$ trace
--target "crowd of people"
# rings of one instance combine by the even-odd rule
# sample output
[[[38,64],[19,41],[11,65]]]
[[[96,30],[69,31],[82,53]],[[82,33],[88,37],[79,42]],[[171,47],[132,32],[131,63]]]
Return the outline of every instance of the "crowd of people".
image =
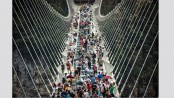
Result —
[[[68,40],[70,40],[69,47],[67,50],[67,62],[64,64],[62,63],[61,67],[63,75],[62,81],[58,83],[54,83],[53,86],[54,89],[52,95],[53,98],[105,98],[114,98],[114,89],[116,88],[116,84],[115,83],[111,83],[110,84],[109,79],[113,79],[111,77],[106,75],[103,68],[103,62],[102,58],[104,55],[103,48],[104,47],[100,46],[100,42],[101,38],[98,34],[99,32],[95,31],[94,28],[92,12],[90,9],[90,5],[86,4],[82,6],[81,6],[80,10],[74,18],[73,23],[74,31],[72,34],[72,38]],[[78,32],[75,31],[78,30]]]

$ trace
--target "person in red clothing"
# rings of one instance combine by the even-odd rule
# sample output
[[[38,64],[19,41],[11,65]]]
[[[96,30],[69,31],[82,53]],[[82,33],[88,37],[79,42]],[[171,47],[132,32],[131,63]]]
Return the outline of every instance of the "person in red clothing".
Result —
[[[93,66],[94,74],[94,75],[97,74],[97,69],[96,65]]]
[[[89,82],[87,80],[87,88],[89,92],[91,88],[91,87]]]
[[[81,44],[83,47],[84,43],[84,42],[82,38],[81,40]]]

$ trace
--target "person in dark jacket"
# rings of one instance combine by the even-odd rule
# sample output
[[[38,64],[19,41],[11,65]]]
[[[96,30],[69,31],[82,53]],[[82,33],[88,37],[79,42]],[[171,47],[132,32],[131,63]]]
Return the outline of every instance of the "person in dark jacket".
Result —
[[[64,73],[65,65],[63,63],[61,66],[62,73]]]
[[[88,68],[91,69],[91,63],[92,62],[88,61]]]

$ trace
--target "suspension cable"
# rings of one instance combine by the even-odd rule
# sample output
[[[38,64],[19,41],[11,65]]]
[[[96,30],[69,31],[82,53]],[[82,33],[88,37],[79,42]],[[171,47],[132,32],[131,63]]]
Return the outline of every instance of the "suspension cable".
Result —
[[[32,2],[30,3],[33,3],[32,6],[34,5],[35,6],[36,10],[34,11],[38,11],[37,12],[41,17],[41,14],[39,12],[43,13],[42,14],[42,17],[43,15],[46,19],[47,18],[45,21],[49,23],[46,24],[51,27],[53,26],[50,24],[51,22],[47,21],[48,18],[49,17],[52,21],[53,22],[58,21],[58,22],[53,24],[54,28],[57,28],[56,26],[60,26],[58,25],[61,24],[59,19],[62,19],[58,17],[55,17],[57,16],[51,17],[51,15],[47,12],[46,14],[46,11],[43,11],[45,7],[42,8],[41,5],[41,3],[37,2],[39,6],[40,4],[40,7],[35,5],[36,4]],[[50,32],[56,32],[51,34],[53,34],[53,38],[55,39],[56,43],[58,43],[60,42],[56,40],[61,39],[61,37],[65,38],[65,34],[59,34],[62,35],[57,37],[55,34],[57,32],[62,33],[58,30],[60,29],[54,30],[56,29],[51,29]],[[60,57],[60,52],[58,52],[58,55],[57,55],[60,61],[61,55]],[[59,27],[61,30],[63,26],[64,27],[66,27],[62,25]],[[43,10],[39,11],[38,10],[36,7],[38,7],[38,8]],[[56,47],[57,50],[60,50],[58,49],[60,48]],[[61,47],[64,47],[62,45],[61,43]],[[58,44],[57,46],[59,46]]]
[[[28,19],[28,20],[34,32],[35,32],[35,34],[39,42],[40,42],[39,38],[37,37],[37,35],[32,25],[31,25],[31,22],[29,21],[29,18],[27,17],[26,12],[24,11],[23,6],[21,6],[27,18],[26,19]],[[41,53],[41,56],[42,56],[47,66],[47,64],[44,58],[43,55],[32,33],[31,34],[38,48],[40,53]],[[31,32],[30,28],[29,27],[23,15],[22,14],[21,10],[19,9],[20,12],[27,26],[29,28],[29,31]],[[18,5],[16,1],[15,2],[18,8],[20,7]],[[47,74],[44,68],[43,67],[44,71],[47,77]],[[49,78],[48,77],[47,78],[49,79],[50,85],[52,85]],[[15,8],[14,11],[17,14]],[[43,51],[44,50],[43,47],[41,47]],[[21,5],[20,1],[19,1],[20,5]],[[54,77],[53,80],[54,80]],[[18,16],[18,15],[17,16]],[[41,44],[41,43],[40,43]],[[42,46],[42,45],[41,46]],[[38,57],[39,58],[39,57]],[[40,59],[39,60],[40,60]],[[49,68],[48,68],[49,69]]]
[[[131,73],[137,59],[137,57],[138,57],[141,50],[147,37],[147,36],[149,33],[153,23],[154,23],[154,19],[155,20],[158,13],[159,12],[157,12],[154,18],[148,31],[146,35],[140,48],[136,57],[130,70],[125,82],[121,90],[122,93],[124,89],[128,79]],[[137,43],[132,53],[133,54],[135,50],[136,46],[137,48],[138,43]],[[138,42],[139,42],[142,35],[142,32],[138,40]],[[155,6],[154,5],[154,7],[155,7]],[[132,58],[132,55],[131,56]],[[129,59],[129,61],[130,61],[130,60]]]
[[[125,20],[124,18],[125,22],[123,22],[123,26],[122,24],[121,29],[120,27],[116,29],[118,30],[115,31],[119,31],[120,28],[120,33],[118,35],[116,39],[118,39],[118,40],[113,46],[117,44],[120,40],[122,37],[123,39],[121,40],[121,44],[119,44],[119,46],[117,50],[115,50],[113,54],[116,54],[111,56],[112,57],[111,61],[113,64],[113,61],[117,55],[118,51],[119,50],[124,39],[124,37],[121,36],[125,35],[124,36],[128,33],[124,31],[130,29],[128,28],[126,29],[127,26],[130,26],[131,22],[132,24],[132,19],[129,23],[129,21],[125,21],[131,17],[131,13],[133,13],[135,11],[136,12],[138,8],[139,7],[133,6],[136,5],[136,4],[138,1],[133,3],[135,3],[135,4],[132,4],[131,9],[127,8],[126,12],[129,12],[128,15],[125,16],[127,16]],[[118,56],[114,64],[115,64],[113,71],[114,69],[115,70],[116,65],[117,63],[117,59],[118,61],[119,56]],[[117,68],[115,72],[114,70],[114,73],[118,72],[117,71]],[[139,3],[137,4],[139,5],[141,4]],[[119,66],[117,66],[118,69]],[[129,11],[130,10],[132,11]],[[136,19],[135,20],[136,22]]]
[[[24,89],[20,80],[14,67],[14,65],[12,66],[16,75],[20,85],[25,96],[27,98],[26,93],[24,90]]]
[[[34,63],[35,64],[38,71],[45,86],[48,92],[50,93],[50,92],[42,76],[38,66],[36,63],[36,61],[34,59],[33,55],[32,55],[28,46],[26,43],[22,34],[18,27],[17,23],[15,21],[13,17],[13,20],[22,38],[27,48],[27,49],[29,52],[31,56]],[[25,34],[26,33],[28,40],[29,38],[30,44],[31,42],[31,40],[30,40],[28,34],[27,34],[25,29],[22,23],[21,22],[20,18],[19,20],[21,24],[24,29]],[[36,54],[37,56],[37,54],[32,44],[30,45],[32,45],[33,49]],[[18,15],[17,16],[19,19]],[[15,10],[15,12],[16,12],[16,11]]]
[[[55,44],[54,46],[52,43],[54,43],[52,38],[51,35],[55,36],[55,34],[54,33],[50,31],[50,28],[48,31],[48,28],[44,28],[44,30],[42,30],[47,32],[45,34],[47,35],[43,37],[46,39],[47,37],[47,41],[49,38],[51,42],[49,46],[49,42],[48,45],[49,47],[53,47],[51,49],[51,51],[55,51],[53,52],[57,55],[56,56],[52,55],[55,56],[53,57],[57,59],[54,60],[58,61],[56,60],[60,58],[59,54],[58,49]],[[36,19],[37,23],[41,22],[39,23],[43,26],[45,26],[45,25],[40,18],[41,18],[41,17],[40,13],[42,10],[40,12],[36,12],[39,10],[37,9],[35,4],[37,3],[35,2],[36,3],[30,1],[32,9],[33,8],[35,9],[30,11],[33,13],[34,17],[38,17],[38,22]],[[40,4],[41,6],[42,3],[38,3],[38,6]],[[38,14],[34,14],[34,12],[36,13]],[[47,20],[47,19],[45,21],[49,22]],[[40,1],[38,0],[37,0],[38,2]],[[43,15],[44,17],[46,16],[44,15]],[[57,64],[59,63],[57,62],[56,62]],[[28,1],[27,3],[29,4]],[[47,34],[50,33],[52,34]],[[55,25],[57,25],[56,23]],[[55,57],[57,56],[57,58]]]
[[[114,74],[117,72],[119,66],[117,65],[117,68],[116,68],[116,65],[119,57],[117,57],[116,62],[114,64],[115,65],[114,67],[113,70],[115,70],[114,72]],[[121,43],[118,48],[117,51],[114,51],[114,53],[115,55],[113,55],[111,56],[112,58],[116,57],[117,54],[119,49],[120,49],[120,46],[121,46],[122,42],[124,39],[121,41]],[[120,37],[121,35],[123,35],[123,33],[121,34],[121,32],[119,33],[119,35],[117,36],[117,39],[122,37]],[[134,10],[137,10],[137,8],[135,6],[132,8],[132,13]],[[124,23],[126,23],[126,27],[127,25],[132,23],[132,20],[130,21],[130,23],[128,22],[126,23],[126,21]],[[129,14],[131,14],[131,11],[129,11],[129,14],[127,16],[129,16],[129,17],[126,17],[126,20],[127,18],[130,18],[130,15]],[[124,36],[128,33],[126,31]],[[125,29],[127,29],[125,28],[122,32],[124,32]],[[113,46],[116,45],[116,43]],[[138,3],[140,5],[140,3]],[[132,6],[135,5],[134,4]],[[115,70],[115,68],[117,69]],[[136,2],[133,2],[136,3]],[[115,53],[115,52],[117,52]],[[113,61],[113,59],[112,60]],[[130,26],[130,25],[129,25]],[[128,28],[127,28],[128,29]],[[119,35],[120,35],[120,36]],[[124,38],[124,37],[123,37]],[[121,52],[120,52],[121,53]],[[113,63],[113,62],[112,62]]]
[[[61,27],[58,27],[60,28],[64,28],[66,30],[62,30],[66,32],[70,32],[68,31],[69,29],[70,28],[66,28],[64,27],[69,27],[71,26],[67,26],[63,20],[60,16],[61,15],[57,14],[59,12],[56,11],[50,6],[47,7],[50,9],[52,8],[51,12],[52,10],[54,13],[55,14],[59,17],[60,17],[60,18],[63,22],[64,26],[62,24]],[[62,35],[62,36],[59,36],[58,35],[58,39],[61,39],[62,37],[63,36],[64,38],[63,42],[64,40],[65,42],[66,36],[65,34],[61,34],[59,35]],[[42,3],[43,1],[46,6],[50,4],[44,2],[47,2],[45,0],[41,0]],[[64,43],[60,44],[64,47],[65,47],[65,44]],[[45,16],[50,16],[50,14],[46,13],[49,14]],[[61,31],[59,31],[59,29],[58,30],[60,33],[63,31]],[[45,13],[45,11],[41,11],[44,13]],[[59,19],[57,23],[60,21]],[[45,7],[42,8],[45,9]],[[70,25],[72,24],[70,23],[69,23]],[[63,49],[60,50],[63,51]],[[56,30],[55,32],[57,32]],[[40,3],[39,2],[39,4],[40,4]],[[54,19],[53,18],[53,20],[54,20]],[[47,21],[47,20],[46,19],[46,21]],[[56,37],[57,39],[57,36]]]
[[[43,37],[41,36],[40,32],[36,24],[35,24],[35,22],[34,22],[35,25],[37,30],[39,31],[38,33],[40,35],[41,38],[42,39],[43,43],[46,47],[45,47],[48,52],[48,53],[55,64],[54,60],[56,58],[54,54],[53,57],[52,56],[50,53],[48,49],[48,47],[49,47],[50,50],[52,53],[56,53],[56,52],[53,52],[52,48],[50,47],[49,43],[47,41],[45,43],[44,38],[46,39],[46,38],[44,34],[42,34],[43,35]],[[36,21],[37,24],[39,24],[34,14],[33,14],[33,12],[32,13]],[[56,76],[56,73],[55,70],[53,69],[53,71]],[[32,11],[29,5],[30,11]],[[41,28],[41,26],[40,25],[38,25],[39,26],[39,28]],[[40,29],[41,31],[43,33],[42,29]],[[32,20],[34,20],[31,16]],[[32,14],[29,12],[30,15]],[[28,8],[27,9],[29,11]],[[48,47],[47,47],[48,44]],[[28,3],[28,2],[26,1]],[[47,42],[47,44],[46,43]],[[53,59],[53,58],[55,58]],[[25,2],[24,2],[25,3]],[[44,38],[43,38],[44,37]],[[42,46],[42,45],[41,45]]]
[[[154,44],[154,42],[155,42],[158,35],[158,34],[157,32],[156,36],[155,36],[150,48],[148,53],[142,66],[137,78],[132,90],[129,96],[130,97],[131,97],[136,85],[138,81],[142,71],[144,67],[148,57]]]
[[[134,42],[138,34],[137,32],[136,34],[131,45],[125,58],[122,64],[122,66],[123,66],[131,49]],[[128,64],[127,62],[126,68],[125,68],[120,80],[118,84],[120,84],[122,80],[126,70],[128,66]],[[155,5],[153,9],[151,12],[150,16],[148,17],[148,21],[146,21],[146,23],[143,29],[143,31],[144,31],[147,24],[150,18],[155,7]],[[140,25],[138,31],[139,33],[140,27],[141,27],[146,15],[147,15],[147,11],[144,17],[143,16],[143,20]],[[151,5],[150,3],[150,6],[149,5],[148,9],[149,11],[149,9]],[[131,38],[132,40],[133,35],[133,33],[131,37],[130,40]],[[129,45],[128,46],[127,44],[126,51],[127,49]],[[130,62],[130,60],[132,56],[132,54],[129,60]],[[130,42],[130,41],[129,39],[128,45]],[[141,35],[143,33],[142,31]],[[135,30],[134,31],[135,33]],[[135,51],[135,48],[134,49]]]
[[[15,38],[12,38],[15,45],[18,51],[23,62],[30,77],[34,86],[39,97],[41,98],[40,94],[37,87],[36,86],[36,85],[32,77],[30,72],[29,71],[28,67],[27,66],[21,53],[19,49],[15,40],[13,39]]]
[[[147,86],[146,87],[143,97],[144,98],[146,94],[148,88],[150,84],[151,80],[153,76],[157,66],[158,66],[159,61],[157,61],[157,62],[152,73],[149,81]]]
[[[121,13],[117,13],[115,12],[116,11],[118,12],[119,8],[117,8],[112,11],[113,12],[112,15],[110,17],[113,17],[113,18],[111,18],[111,21],[113,21],[114,18],[114,22],[110,24],[112,24],[111,27],[110,26],[106,26],[111,28],[111,30],[110,29],[106,29],[107,30],[107,32],[115,32],[115,33],[113,33],[114,35],[118,35],[118,33],[115,32],[115,30],[120,26],[120,24],[122,23],[123,19],[121,19],[125,17],[125,14],[123,15]],[[113,38],[116,36],[112,37],[112,38],[110,38],[107,42],[107,43],[110,43],[112,41],[112,43],[111,44],[106,44],[106,48],[108,48],[110,50],[110,45],[115,41],[112,41]],[[128,7],[130,6],[130,4],[127,6],[128,3],[125,4],[125,1],[121,3],[124,3],[123,6],[127,6]],[[112,35],[112,33],[109,33],[108,36],[107,36],[107,34],[105,34],[106,36],[105,37],[110,37]],[[117,19],[116,21],[114,16],[115,15],[119,17]],[[115,24],[114,26],[113,24]],[[118,14],[118,15],[115,14]],[[115,26],[116,25],[116,27]],[[118,9],[118,10],[117,10]],[[121,11],[121,10],[120,10]],[[110,13],[111,14],[111,13]],[[121,16],[122,16],[122,17]],[[121,17],[121,18],[120,17]]]
[[[129,41],[130,43],[132,36],[134,35],[132,34],[131,38],[130,38],[128,43],[126,43],[131,33],[132,32],[129,32],[128,36],[127,37],[121,50],[119,56],[120,56],[126,44],[127,44],[127,45],[122,57],[121,58],[121,59],[118,64],[119,67],[120,65],[120,64],[124,56],[129,45]],[[139,17],[136,17],[136,20],[138,19],[138,23],[136,24],[135,28],[137,28],[138,24],[140,21],[144,12],[147,5],[147,2],[145,5],[145,7],[144,7],[139,19],[138,18]],[[123,65],[122,65],[116,77],[116,82],[118,78],[121,71],[123,67]],[[134,25],[135,25],[136,21],[134,21],[132,26],[131,27],[130,31],[133,29]],[[140,11],[139,9],[138,16],[140,14],[142,7],[141,5]],[[126,32],[128,32],[128,30],[127,28]],[[135,29],[132,31],[135,32]],[[130,27],[130,24],[129,26],[128,29]],[[143,4],[144,6],[144,3]],[[150,6],[149,5],[149,7],[150,7]],[[148,11],[147,10],[147,12],[148,12]],[[145,17],[144,16],[144,18],[145,18]],[[133,22],[133,19],[132,20]],[[141,26],[141,25],[140,24],[140,26]],[[115,74],[116,74],[116,73],[115,72]]]
[[[56,57],[53,55],[54,57],[51,56],[50,52],[48,51],[48,48],[47,45],[49,46],[49,48],[51,50],[52,53],[56,53],[52,51],[52,48],[49,46],[49,43],[47,41],[49,41],[45,38],[46,39],[47,45],[46,44],[43,38],[42,35],[45,37],[45,35],[44,34],[41,35],[40,33],[39,30],[36,24],[35,24],[35,22],[34,23],[38,32],[38,33],[40,35],[41,38],[43,43],[44,43],[44,45],[46,46],[46,49],[47,50],[50,57],[50,56],[52,61],[55,62],[53,61],[53,58],[55,59]],[[37,24],[40,24],[38,23],[37,19],[34,14],[31,8],[30,7],[27,0],[26,3],[24,2],[24,4],[26,6],[26,3],[27,3],[28,6],[28,8],[26,7],[30,15],[31,15],[31,19],[34,21],[34,18],[35,18]],[[51,68],[52,68],[54,75],[56,75],[55,69],[51,66],[50,60],[49,60],[48,55],[46,53],[39,39],[40,44],[42,48],[45,55],[46,55],[46,58],[48,59],[49,64],[50,64]],[[38,25],[40,29],[41,27],[40,25]],[[30,9],[30,11],[32,11],[30,14],[29,9]],[[55,81],[54,77],[53,77],[53,80]],[[46,62],[47,66],[49,65]],[[42,33],[44,32],[41,30]],[[36,37],[38,36],[36,35]],[[32,17],[32,16],[34,16]],[[28,9],[29,8],[29,9]],[[32,15],[31,15],[32,14]],[[34,18],[33,17],[34,17]],[[41,24],[42,24],[42,23]],[[47,32],[47,31],[46,32]]]
[[[25,28],[23,27],[23,30],[24,29],[27,36],[32,46],[32,48],[33,48],[38,59],[46,75],[46,77],[47,77],[50,84],[51,85],[52,85],[50,80],[43,66],[37,53],[35,50],[35,49],[30,39],[29,38],[27,33],[26,32]],[[30,32],[37,46],[39,46],[37,44],[36,40],[34,38],[33,34],[32,34],[30,29],[22,13],[21,12],[20,8],[19,10],[20,12],[25,22],[25,23],[29,29]],[[13,6],[14,11],[18,18],[20,22],[22,21],[20,19],[14,7]],[[40,52],[40,48],[38,47],[38,48]],[[21,23],[21,25],[23,26],[23,24]],[[15,21],[14,18],[13,20]],[[17,6],[18,6],[18,5],[17,4]],[[17,27],[17,24],[16,25]]]
[[[125,5],[127,10],[126,11],[125,13],[124,10],[121,10],[120,8],[120,13],[121,15],[121,11],[123,11],[123,16],[122,14],[121,20],[120,18],[118,23],[114,25],[116,27],[112,28],[114,29],[110,31],[113,32],[114,32],[116,33],[113,33],[113,36],[112,35],[108,42],[108,43],[112,43],[107,45],[109,46],[107,47],[111,48],[111,44],[113,46],[118,42],[114,43],[114,41],[112,41],[113,38],[116,39],[120,38],[121,33],[117,33],[115,31],[119,31],[119,28],[121,31],[120,26],[122,28],[124,24],[125,26],[126,22],[125,20],[130,17],[127,16],[131,16],[128,14],[132,14],[130,13],[134,10],[134,7],[132,7],[136,2],[135,0],[133,3],[129,3],[128,0],[126,4],[127,4],[129,5]],[[127,11],[129,13],[126,13]],[[113,56],[112,54],[111,58]],[[133,10],[131,10],[132,8]],[[112,34],[112,33],[109,33],[111,34]]]

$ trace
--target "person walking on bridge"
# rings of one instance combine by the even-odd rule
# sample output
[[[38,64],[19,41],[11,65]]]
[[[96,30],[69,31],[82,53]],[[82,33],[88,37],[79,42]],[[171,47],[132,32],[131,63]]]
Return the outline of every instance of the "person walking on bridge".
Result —
[[[97,69],[96,65],[93,66],[94,74],[94,75],[97,74]]]
[[[64,73],[65,65],[63,63],[61,66],[62,73]]]
[[[71,65],[69,61],[68,61],[66,65],[67,65],[67,69],[70,74],[70,69]]]
[[[116,88],[116,85],[114,83],[110,85],[110,90],[109,88],[110,92],[111,97],[114,97],[114,88]]]

